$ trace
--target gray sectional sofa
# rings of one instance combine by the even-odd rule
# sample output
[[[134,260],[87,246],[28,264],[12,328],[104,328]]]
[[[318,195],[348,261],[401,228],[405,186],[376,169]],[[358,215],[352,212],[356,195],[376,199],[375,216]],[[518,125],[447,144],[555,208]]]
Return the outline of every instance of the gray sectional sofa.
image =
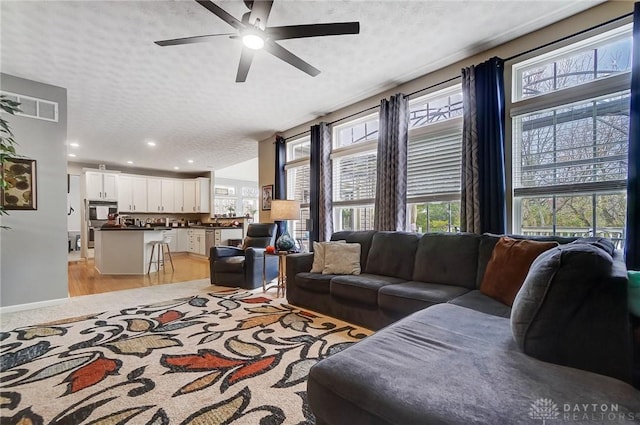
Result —
[[[592,423],[600,417],[600,423],[640,423],[640,392],[631,386],[631,338],[626,294],[627,280],[622,254],[605,240],[552,238],[561,244],[540,255],[533,263],[512,308],[483,294],[479,289],[499,235],[451,234],[372,232],[336,232],[331,239],[361,244],[361,275],[326,275],[310,272],[314,254],[293,254],[287,258],[287,298],[290,303],[380,331],[364,340],[319,362],[309,371],[308,399],[318,425],[357,424],[532,424],[544,419],[551,423]]]

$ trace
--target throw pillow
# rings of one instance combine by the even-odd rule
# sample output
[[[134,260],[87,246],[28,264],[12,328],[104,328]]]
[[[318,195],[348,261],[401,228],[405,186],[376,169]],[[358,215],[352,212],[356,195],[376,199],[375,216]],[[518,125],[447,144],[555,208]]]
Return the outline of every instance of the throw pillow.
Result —
[[[494,247],[492,255],[487,265],[480,288],[481,292],[507,305],[511,306],[526,277],[532,263],[540,254],[554,247],[558,246],[558,242],[543,242],[527,240],[518,240],[507,237],[501,237]]]
[[[310,273],[322,273],[325,263],[325,246],[332,244],[344,244],[347,242],[344,240],[337,241],[317,242],[313,242],[313,247],[314,253],[313,264]]]
[[[357,243],[351,244],[330,244],[325,246],[325,264],[322,273],[325,274],[346,274],[359,275],[361,271],[360,258],[361,246]]]
[[[533,263],[522,287],[514,301],[511,312],[511,328],[516,345],[526,354],[540,360],[610,376],[625,381],[630,381],[629,319],[625,290],[628,283],[623,274],[624,261],[614,261],[604,250],[588,244],[565,244],[541,254]]]

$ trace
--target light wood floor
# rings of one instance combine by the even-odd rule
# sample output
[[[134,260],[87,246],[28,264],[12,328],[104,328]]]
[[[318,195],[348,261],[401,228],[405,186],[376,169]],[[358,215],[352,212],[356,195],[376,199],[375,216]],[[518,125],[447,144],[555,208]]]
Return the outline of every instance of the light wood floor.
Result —
[[[68,284],[70,297],[88,295],[121,290],[188,281],[198,279],[209,278],[209,259],[196,257],[185,254],[173,254],[173,260],[176,271],[172,271],[169,262],[165,269],[148,275],[101,275],[95,269],[93,259],[68,263]]]

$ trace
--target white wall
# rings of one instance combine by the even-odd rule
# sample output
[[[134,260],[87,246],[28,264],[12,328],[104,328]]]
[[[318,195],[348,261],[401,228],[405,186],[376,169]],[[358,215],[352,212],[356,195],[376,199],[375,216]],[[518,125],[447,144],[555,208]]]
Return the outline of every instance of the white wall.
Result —
[[[0,306],[9,306],[64,298],[68,298],[67,253],[67,194],[66,147],[65,142],[67,135],[67,96],[66,89],[36,82],[0,73],[0,87],[5,91],[57,102],[59,109],[59,122],[53,122],[18,116],[6,116],[18,142],[17,150],[20,154],[37,161],[37,211],[10,211],[10,215],[2,218],[2,225],[9,226],[11,230],[0,230]]]
[[[69,185],[67,197],[67,228],[69,232],[81,232],[81,206],[82,208],[80,189],[80,175],[68,175],[68,179]]]

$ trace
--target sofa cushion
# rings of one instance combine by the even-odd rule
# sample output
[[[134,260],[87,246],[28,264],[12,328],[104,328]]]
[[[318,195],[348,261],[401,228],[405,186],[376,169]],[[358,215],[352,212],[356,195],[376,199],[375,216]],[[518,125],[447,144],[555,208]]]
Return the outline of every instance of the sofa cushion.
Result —
[[[603,250],[611,256],[613,256],[615,249],[615,245],[609,239],[597,237],[590,237],[588,238],[579,238],[572,242],[572,244],[586,244],[594,246]]]
[[[343,240],[338,241],[320,242],[313,242],[313,262],[312,267],[310,271],[312,273],[322,273],[325,263],[325,247],[329,244],[336,244],[338,243],[343,244],[347,242]]]
[[[362,274],[355,276],[350,275],[342,276],[337,276],[332,279],[330,285],[330,291],[331,295],[340,298],[353,301],[357,303],[366,304],[372,306],[377,306],[378,291],[382,286],[404,282],[403,279],[385,276],[368,274]]]
[[[475,289],[478,260],[478,248],[481,236],[473,234],[425,234],[419,240],[415,256],[413,280],[418,281],[453,285],[465,287],[471,289]]]
[[[378,304],[382,309],[409,314],[435,304],[446,302],[469,291],[462,287],[444,284],[420,282],[411,281],[392,285],[383,286],[378,293]]]
[[[361,246],[357,243],[344,244],[343,243],[325,245],[325,263],[322,272],[324,274],[339,274],[358,275],[361,273],[360,260]]]
[[[526,277],[531,264],[542,252],[557,246],[557,242],[542,242],[526,240],[518,240],[508,237],[502,237],[495,246],[480,288],[481,292],[505,304],[511,306],[516,295]]]
[[[331,279],[336,275],[332,275],[317,273],[306,272],[302,272],[297,274],[295,279],[296,285],[309,291],[320,293],[329,293],[329,287]]]
[[[507,318],[509,318],[511,314],[511,307],[484,294],[479,290],[473,290],[447,302],[452,304],[464,307],[481,312],[492,315]]]
[[[420,235],[414,233],[398,232],[378,232],[374,234],[365,269],[366,273],[370,274],[390,276],[400,278],[405,281],[412,280],[416,249]]]
[[[484,233],[481,237],[479,247],[476,287],[480,288],[488,263],[492,255],[494,247],[503,235],[499,235],[490,233]],[[514,239],[523,239],[547,242],[552,241],[558,242],[560,244],[567,244],[576,240],[578,238],[557,236],[517,235],[509,234],[508,236]]]
[[[629,381],[631,369],[630,343],[626,292],[627,286],[626,276],[611,279],[613,258],[603,250],[589,244],[571,244],[550,250],[536,259],[513,305],[511,316],[511,327],[515,341],[522,351],[541,360],[592,371]]]
[[[245,256],[234,256],[232,257],[226,257],[217,259],[214,264],[215,272],[218,273],[242,273],[244,268],[245,262]]]
[[[377,231],[369,230],[371,231],[342,231],[336,232],[331,236],[331,241],[335,241],[344,240],[348,243],[359,243],[361,246],[361,259],[360,257],[361,270],[365,270],[368,255],[371,245],[373,236]]]
[[[361,341],[319,362],[310,369],[307,391],[310,406],[320,423],[327,424],[347,423],[352,424],[529,424],[536,421],[528,415],[531,405],[541,398],[552,399],[562,411],[563,403],[616,403],[621,414],[628,415],[640,411],[639,393],[626,383],[596,374],[539,361],[519,351],[510,335],[508,319],[492,316],[450,304],[440,304],[420,311],[383,329]],[[570,422],[549,420],[548,424]]]

